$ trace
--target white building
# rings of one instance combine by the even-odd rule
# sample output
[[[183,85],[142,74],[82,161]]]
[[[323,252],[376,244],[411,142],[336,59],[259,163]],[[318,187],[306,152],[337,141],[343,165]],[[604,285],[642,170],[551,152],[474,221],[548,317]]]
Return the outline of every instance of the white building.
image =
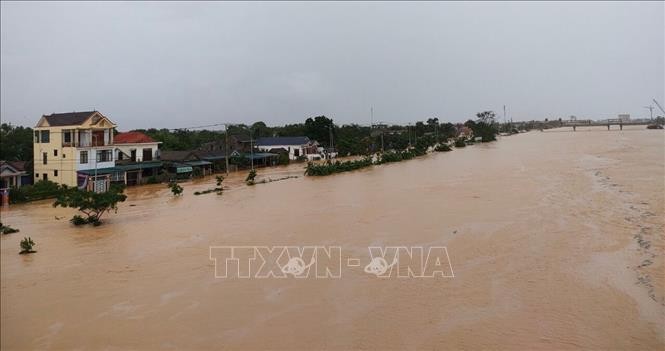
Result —
[[[145,162],[159,159],[159,149],[158,149],[160,142],[156,141],[144,133],[136,131],[120,133],[114,136],[115,157],[116,161],[120,162],[124,161],[129,162]]]
[[[298,137],[268,137],[258,138],[255,143],[258,149],[262,151],[279,153],[278,149],[283,149],[283,152],[287,152],[290,160],[296,160],[304,156],[309,161],[323,158],[318,151],[318,143],[315,141],[311,141],[308,137],[302,136]]]
[[[630,114],[618,114],[618,119],[623,122],[629,122],[631,119]]]

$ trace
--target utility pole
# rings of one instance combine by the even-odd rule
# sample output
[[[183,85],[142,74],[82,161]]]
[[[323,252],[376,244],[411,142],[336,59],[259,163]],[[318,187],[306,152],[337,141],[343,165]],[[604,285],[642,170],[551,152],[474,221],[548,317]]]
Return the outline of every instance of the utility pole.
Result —
[[[252,130],[250,126],[249,130],[250,140],[250,150],[251,166],[251,170],[254,170],[253,147]]]
[[[370,109],[371,120],[371,124],[370,127],[373,128],[373,105]]]
[[[504,124],[506,123],[506,107],[507,106],[503,105],[503,110]]]
[[[411,123],[409,122],[407,127],[407,131],[409,140],[409,146],[411,146],[411,141],[410,126]]]
[[[654,107],[650,105],[649,106],[645,106],[643,107],[650,110],[650,119],[653,120],[653,111]]]
[[[381,133],[381,150],[383,154],[384,151],[384,131],[382,128]]]
[[[229,176],[229,150],[228,131],[228,123],[224,123],[225,131],[225,169],[227,177]]]

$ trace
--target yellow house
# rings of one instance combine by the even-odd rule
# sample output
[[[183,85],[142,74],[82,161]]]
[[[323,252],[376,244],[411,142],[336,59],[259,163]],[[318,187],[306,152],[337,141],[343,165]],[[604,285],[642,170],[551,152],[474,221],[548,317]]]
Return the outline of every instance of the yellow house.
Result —
[[[78,174],[79,171],[110,167],[114,167],[113,134],[113,128],[117,126],[98,111],[89,111],[87,112],[56,113],[42,116],[34,129],[34,172],[35,182],[42,180],[48,180],[71,186],[80,185],[87,177]]]

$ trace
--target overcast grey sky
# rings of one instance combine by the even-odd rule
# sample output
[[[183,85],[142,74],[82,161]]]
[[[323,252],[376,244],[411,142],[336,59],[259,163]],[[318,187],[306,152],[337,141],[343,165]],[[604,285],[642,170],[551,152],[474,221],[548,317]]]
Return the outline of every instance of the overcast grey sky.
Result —
[[[464,121],[479,111],[491,109],[502,115],[502,105],[507,105],[509,117],[520,120],[574,116],[600,118],[628,112],[634,117],[646,117],[652,97],[665,104],[665,11],[663,2],[637,3],[399,3],[395,2],[349,3],[242,3],[236,2],[174,3],[71,3],[1,2],[1,121],[33,126],[42,114],[97,109],[115,121],[121,130],[155,127],[180,127],[221,122],[250,122],[262,120],[271,125],[300,122],[310,116],[325,114],[339,123],[369,123],[371,105],[377,120],[405,123],[436,116],[445,121]]]

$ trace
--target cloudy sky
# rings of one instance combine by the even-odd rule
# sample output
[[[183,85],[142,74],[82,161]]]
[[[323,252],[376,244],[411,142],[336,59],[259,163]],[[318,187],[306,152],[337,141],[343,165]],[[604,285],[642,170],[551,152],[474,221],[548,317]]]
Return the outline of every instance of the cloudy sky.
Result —
[[[653,97],[665,104],[665,10],[663,2],[637,3],[396,3],[307,3],[171,2],[117,3],[22,3],[1,2],[1,121],[33,126],[42,114],[97,109],[116,122],[120,130],[154,127],[174,128],[223,122],[250,122],[262,120],[271,125],[299,122],[310,116],[325,114],[339,123],[369,123],[371,106],[376,120],[402,124],[434,117],[453,122],[466,120],[480,110],[496,110],[500,116],[505,104],[510,118],[521,120],[575,116],[605,119],[622,112],[643,118]]]

